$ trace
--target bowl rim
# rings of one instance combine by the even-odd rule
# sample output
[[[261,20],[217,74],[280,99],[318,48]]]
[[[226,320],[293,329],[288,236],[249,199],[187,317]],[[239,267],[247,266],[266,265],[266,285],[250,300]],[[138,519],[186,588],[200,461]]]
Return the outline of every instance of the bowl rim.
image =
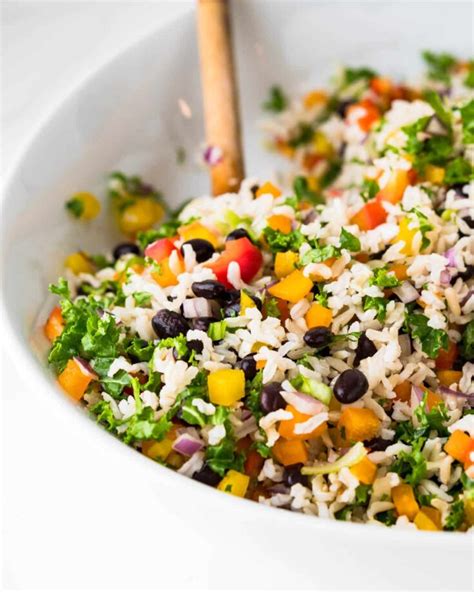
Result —
[[[74,429],[81,430],[86,437],[101,438],[110,453],[122,456],[121,461],[140,463],[144,470],[148,470],[152,477],[169,483],[171,487],[188,487],[190,497],[197,488],[208,487],[206,495],[222,506],[222,511],[226,511],[226,520],[241,516],[241,512],[246,510],[248,516],[256,520],[264,516],[287,526],[293,523],[297,527],[325,531],[346,536],[372,536],[381,540],[413,542],[434,545],[458,546],[461,541],[470,542],[469,533],[439,531],[432,532],[400,528],[389,528],[373,524],[348,522],[305,515],[301,512],[285,511],[281,509],[234,496],[224,495],[219,491],[180,474],[149,459],[96,424],[85,412],[75,413],[78,407],[62,395],[61,391],[28,344],[29,333],[23,338],[15,330],[14,315],[9,309],[5,296],[4,282],[0,284],[0,316],[4,321],[4,343],[10,346],[9,355],[15,367],[21,371],[26,389],[38,395],[50,409],[54,410],[68,421],[75,421]],[[66,110],[71,103],[84,92],[103,71],[114,66],[130,52],[149,42],[161,29],[194,17],[194,9],[190,7],[163,20],[160,24],[131,42],[125,43],[74,83],[48,108],[20,146],[16,157],[6,171],[1,200],[1,210],[5,207],[17,181],[21,166],[34,152],[36,143],[54,121],[59,111]],[[3,264],[6,249],[2,248],[1,260]],[[54,388],[58,396],[51,396]]]

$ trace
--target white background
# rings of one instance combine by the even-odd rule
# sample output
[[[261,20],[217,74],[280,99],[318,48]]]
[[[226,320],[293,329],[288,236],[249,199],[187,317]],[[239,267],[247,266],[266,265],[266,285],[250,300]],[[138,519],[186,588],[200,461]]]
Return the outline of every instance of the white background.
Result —
[[[72,433],[70,425],[62,425],[29,394],[21,376],[14,370],[5,343],[2,347],[3,459],[3,588],[99,588],[172,587],[207,586],[212,559],[209,547],[177,517],[158,504],[152,489],[134,487],[133,474],[122,475],[119,466],[104,463],[100,449]],[[7,174],[38,125],[87,74],[123,48],[182,10],[189,10],[193,2],[172,0],[168,2],[2,2],[2,173]],[[148,532],[146,521],[151,511],[159,520],[161,532]],[[191,550],[183,562],[183,547]]]

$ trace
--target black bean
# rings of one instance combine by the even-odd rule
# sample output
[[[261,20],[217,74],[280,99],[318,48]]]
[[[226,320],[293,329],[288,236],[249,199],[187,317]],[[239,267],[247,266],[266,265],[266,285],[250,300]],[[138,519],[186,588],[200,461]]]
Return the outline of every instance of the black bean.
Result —
[[[299,483],[304,486],[308,486],[308,477],[301,474],[302,463],[286,466],[283,473],[283,482],[289,487]]]
[[[243,238],[251,239],[248,233],[245,229],[241,228],[238,228],[228,234],[226,238],[226,242]]]
[[[220,299],[224,297],[227,290],[223,284],[216,280],[202,280],[204,281],[194,282],[191,286],[191,288],[196,297],[202,297],[208,299]]]
[[[195,318],[193,321],[193,328],[196,330],[207,332],[208,329],[210,324],[218,321],[218,319],[214,317],[201,317],[199,318]]]
[[[463,188],[468,184],[462,183],[457,184],[451,185],[449,189],[455,191],[456,195],[460,197],[461,198],[463,198],[467,196],[467,192],[466,195],[463,190]]]
[[[465,271],[459,273],[456,277],[456,279],[460,278],[465,282],[474,277],[474,266],[472,265],[467,265]]]
[[[235,302],[224,307],[223,309],[223,313],[222,313],[224,318],[238,316],[240,313],[240,302]]]
[[[181,359],[188,361],[191,355],[192,351],[193,351],[199,354],[202,353],[203,347],[203,342],[198,339],[194,340],[190,340],[186,343],[188,350],[185,355],[181,356]],[[175,359],[179,359],[177,348],[173,348],[173,355]]]
[[[140,249],[136,244],[132,243],[121,243],[114,248],[113,253],[114,260],[118,260],[123,256],[127,254],[131,254],[138,255],[140,254]]]
[[[281,382],[272,382],[267,384],[263,387],[262,392],[260,398],[260,403],[262,408],[265,413],[267,413],[281,409],[285,407],[286,403],[281,394],[280,395],[281,387]]]
[[[237,367],[243,371],[245,375],[245,380],[252,380],[256,375],[257,371],[256,362],[254,358],[255,354],[249,354],[242,359],[237,363]]]
[[[152,319],[152,327],[158,337],[162,339],[170,337],[176,337],[181,334],[185,334],[189,328],[188,322],[186,320],[182,315],[176,312],[164,309],[157,312]]]
[[[377,349],[373,342],[367,337],[365,333],[363,333],[359,338],[355,353],[354,366],[358,366],[361,360],[373,356],[377,351]]]
[[[468,228],[474,229],[474,220],[471,216],[467,216],[463,218],[463,221],[470,227]]]
[[[372,451],[383,451],[394,442],[391,440],[384,439],[380,437],[377,437],[370,440],[364,442],[365,447]]]
[[[204,464],[200,470],[194,473],[192,477],[193,479],[210,486],[214,487],[220,482],[221,478],[218,474],[213,471],[207,464]]]
[[[310,347],[318,349],[328,346],[331,341],[333,335],[331,331],[326,327],[322,326],[317,326],[310,329],[305,333],[303,338],[305,343]]]
[[[254,197],[256,197],[256,194],[259,188],[259,186],[257,183],[250,188],[250,190]]]
[[[340,115],[340,116],[344,118],[345,117],[347,108],[351,105],[355,103],[355,99],[350,99],[348,100],[344,100],[340,101],[336,108],[336,113]]]
[[[356,369],[348,369],[339,375],[334,385],[334,395],[339,402],[345,404],[350,404],[360,399],[368,390],[368,382],[364,374],[360,371]]]
[[[240,290],[232,289],[228,289],[221,298],[222,302],[226,304],[230,304],[238,302],[240,302],[240,299],[241,295]]]
[[[213,246],[209,241],[202,239],[191,239],[191,240],[184,242],[180,249],[182,254],[184,255],[184,245],[190,245],[194,252],[196,257],[196,261],[199,263],[206,261],[214,254],[215,250]]]

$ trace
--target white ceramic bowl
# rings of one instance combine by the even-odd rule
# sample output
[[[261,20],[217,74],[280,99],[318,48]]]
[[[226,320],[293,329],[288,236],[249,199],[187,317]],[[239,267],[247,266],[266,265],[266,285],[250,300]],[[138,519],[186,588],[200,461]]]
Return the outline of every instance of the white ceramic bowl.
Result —
[[[117,442],[71,405],[55,386],[34,331],[45,312],[48,283],[58,276],[65,253],[83,247],[91,251],[109,247],[117,238],[105,215],[89,226],[72,222],[63,209],[65,196],[82,189],[104,195],[104,175],[113,170],[139,173],[162,190],[172,204],[207,191],[207,176],[193,164],[193,155],[203,138],[197,52],[192,14],[178,19],[130,48],[88,78],[40,129],[7,183],[2,220],[4,278],[2,296],[9,342],[22,371],[35,387],[30,396],[39,396],[86,438],[93,439],[110,455],[121,455],[125,470],[134,463],[144,481],[156,481],[157,498],[210,540],[233,540],[233,553],[216,553],[216,573],[230,578],[236,587],[248,584],[241,558],[236,574],[235,555],[241,549],[246,559],[256,557],[261,569],[253,571],[252,587],[315,587],[388,588],[421,586],[427,589],[469,587],[472,539],[467,535],[404,531],[321,520],[266,507],[220,493],[169,471]],[[370,66],[396,76],[414,75],[422,68],[419,56],[421,49],[447,50],[466,57],[471,49],[471,8],[468,2],[328,3],[294,1],[254,2],[240,0],[235,3],[235,32],[248,173],[263,178],[275,167],[274,157],[265,154],[254,122],[261,116],[260,105],[271,83],[279,82],[290,91],[307,89],[309,83],[323,85],[338,63]],[[176,164],[176,147],[184,147],[189,157],[184,167]],[[184,99],[192,109],[192,119],[183,118],[177,99]]]

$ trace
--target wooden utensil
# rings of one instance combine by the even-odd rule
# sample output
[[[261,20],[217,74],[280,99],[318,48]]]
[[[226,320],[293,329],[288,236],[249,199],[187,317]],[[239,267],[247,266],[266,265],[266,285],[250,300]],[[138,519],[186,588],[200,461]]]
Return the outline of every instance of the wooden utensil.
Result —
[[[198,0],[197,16],[202,92],[203,96],[206,136],[208,146],[222,151],[222,159],[210,167],[212,190],[214,195],[238,190],[244,175],[237,88],[234,69],[231,34],[229,0]]]

